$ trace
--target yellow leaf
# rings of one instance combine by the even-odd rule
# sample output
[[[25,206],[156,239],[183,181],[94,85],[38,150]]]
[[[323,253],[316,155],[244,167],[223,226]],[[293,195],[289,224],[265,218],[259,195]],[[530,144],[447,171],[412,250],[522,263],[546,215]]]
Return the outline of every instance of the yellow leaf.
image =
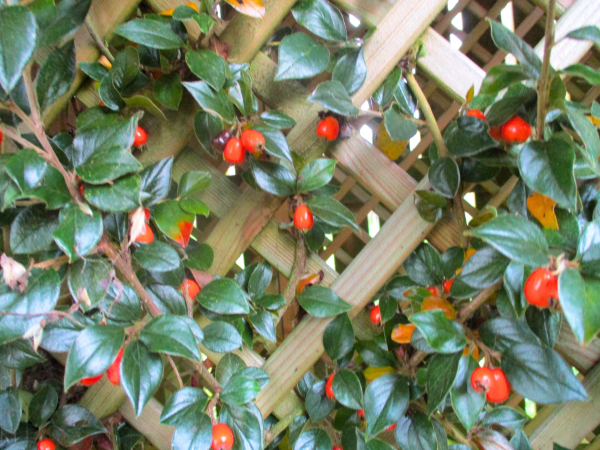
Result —
[[[556,205],[556,202],[548,197],[547,197],[535,192],[527,199],[527,207],[529,212],[541,223],[544,228],[558,230],[559,228],[556,215],[554,209]]]
[[[386,374],[395,373],[395,369],[389,366],[384,367],[367,367],[364,372],[365,377],[368,381],[372,381]]]
[[[392,140],[388,133],[384,123],[384,121],[382,121],[379,126],[377,132],[377,136],[375,144],[376,147],[389,158],[392,160],[398,159],[404,150],[408,141],[396,141]]]
[[[466,96],[466,102],[467,104],[471,102],[474,96],[474,85],[472,85],[468,92]]]
[[[592,116],[593,115],[589,115],[587,116],[590,121],[591,121],[594,126],[596,126],[600,125],[600,118]]]
[[[190,7],[192,9],[197,13],[199,12],[199,8],[195,3],[191,2],[187,3],[186,2],[186,6]]]
[[[169,16],[170,17],[173,15],[175,8],[171,8],[171,9],[166,10],[159,13],[159,15],[165,16]]]
[[[245,15],[256,18],[263,18],[265,14],[265,8],[261,0],[224,0],[229,4],[234,7],[237,11]]]

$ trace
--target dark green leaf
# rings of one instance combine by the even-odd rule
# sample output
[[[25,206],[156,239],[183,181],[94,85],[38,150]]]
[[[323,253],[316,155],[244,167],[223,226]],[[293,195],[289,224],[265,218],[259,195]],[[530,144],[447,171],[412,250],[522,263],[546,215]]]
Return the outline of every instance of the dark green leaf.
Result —
[[[588,25],[574,30],[568,33],[567,37],[574,39],[583,40],[588,40],[600,44],[600,27],[592,25]]]
[[[452,406],[459,419],[467,431],[471,430],[477,421],[482,410],[485,405],[485,395],[474,390],[471,385],[470,379],[472,372],[479,366],[476,360],[469,355],[461,358],[455,380],[450,393],[451,397]]]
[[[458,165],[453,158],[447,157],[443,157],[437,159],[431,166],[429,172],[429,180],[433,188],[439,193],[445,197],[452,198],[456,195],[460,184],[460,174]]]
[[[461,269],[464,263],[464,259],[465,253],[463,247],[450,247],[443,253],[442,258],[443,269],[444,277],[447,280],[454,278],[457,270]]]
[[[409,278],[415,283],[422,286],[439,285],[443,282],[444,276],[442,266],[442,260],[436,249],[428,243],[422,243],[406,260],[403,266]],[[401,288],[405,290],[409,287]]]
[[[333,177],[337,160],[322,158],[316,160],[309,163],[302,169],[298,178],[298,184],[297,188],[298,192],[309,192],[319,188],[329,183]]]
[[[535,51],[523,40],[503,25],[488,19],[491,27],[491,34],[495,44],[500,48],[513,55],[521,64],[525,73],[530,77],[534,79],[539,78],[542,67],[542,61]]]
[[[562,320],[562,315],[557,311],[551,311],[550,309],[528,308],[526,312],[526,320],[529,327],[536,335],[547,347],[552,348],[557,340],[560,331]]]
[[[402,114],[398,105],[394,103],[384,114],[384,120],[386,129],[392,140],[399,141],[406,141],[412,138],[417,132],[417,128],[414,122]]]
[[[456,322],[447,319],[445,313],[440,310],[430,310],[430,311],[413,314],[410,319],[419,329],[425,338],[428,344],[440,353],[448,354],[457,352],[463,349],[466,344],[466,338],[462,327]]]
[[[150,352],[146,346],[140,341],[135,341],[127,346],[124,352],[121,367],[121,383],[126,394],[132,404],[136,416],[140,415],[146,404],[152,397],[160,385],[163,374],[163,364],[159,355]]]
[[[475,155],[497,146],[496,142],[489,136],[489,129],[486,122],[474,117],[468,116],[461,116],[457,121],[449,126],[444,135],[444,139],[449,151],[452,155],[462,157]]]
[[[9,6],[0,9],[0,84],[6,93],[12,91],[19,81],[22,73],[26,65],[32,56],[35,49],[37,30],[36,20],[33,14],[24,6]]]
[[[417,190],[415,193],[415,206],[422,219],[431,223],[435,223],[443,217],[446,211],[447,205],[447,200],[442,196],[434,192],[429,191]]]
[[[82,303],[82,308],[86,311],[97,305],[105,297],[108,283],[111,278],[111,266],[106,259],[98,258],[90,258],[88,259],[81,259],[77,261],[70,267],[68,281],[69,289],[73,297]]]
[[[462,355],[462,351],[451,354],[437,354],[432,357],[428,364],[427,377],[427,394],[428,392],[427,407],[429,416],[436,411],[445,399],[453,385],[457,375],[460,360]]]
[[[576,269],[568,268],[559,276],[559,296],[562,309],[566,318],[578,341],[582,344],[593,339],[600,328],[600,314],[597,302],[598,296],[600,293],[600,281],[590,278],[584,279]]]
[[[352,309],[352,306],[343,300],[332,290],[326,287],[316,285],[314,286],[306,287],[297,298],[299,305],[310,314],[316,317],[329,317],[343,313]]]
[[[252,403],[244,405],[226,405],[221,411],[221,419],[231,427],[234,433],[235,439],[233,450],[260,450],[264,448],[264,425],[261,413],[257,407]]]
[[[213,89],[218,90],[222,88],[226,79],[226,72],[229,70],[227,64],[223,58],[212,51],[208,50],[201,50],[199,51],[188,51],[185,56],[186,62],[191,71],[197,76],[208,83]]]
[[[250,162],[255,181],[260,188],[275,195],[285,197],[293,194],[295,190],[296,178],[288,169],[283,166],[273,162],[267,161],[258,161],[251,158]]]
[[[57,8],[53,8],[52,13],[45,16],[41,21],[39,16],[38,21],[40,29],[38,37],[38,43],[42,46],[48,46],[53,44],[60,40],[69,38],[74,35],[77,29],[82,25],[90,7],[91,0],[66,0],[59,3]]]
[[[335,401],[328,398],[325,393],[326,381],[319,381],[321,382],[314,383],[306,395],[306,409],[310,417],[313,422],[318,422],[329,416],[335,410]]]
[[[384,82],[379,86],[373,95],[373,98],[378,105],[383,106],[387,105],[392,99],[398,87],[399,83],[401,79],[402,71],[399,67],[395,67],[386,78]]]
[[[335,80],[320,83],[308,99],[309,102],[319,103],[329,110],[344,116],[354,116],[358,114],[359,110],[352,102],[351,98],[343,84]]]
[[[352,94],[360,88],[366,79],[367,71],[367,67],[364,58],[363,48],[361,47],[357,49],[353,49],[341,57],[336,64],[332,75],[332,79],[341,83],[349,94]]]
[[[179,73],[172,73],[161,76],[158,80],[156,80],[153,86],[153,93],[155,98],[159,103],[168,108],[174,110],[178,110],[183,94],[183,87]]]
[[[292,162],[292,158],[288,143],[285,137],[281,131],[268,125],[254,124],[253,129],[260,132],[265,137],[265,151],[272,156],[278,158],[285,159]]]
[[[151,206],[157,203],[168,195],[171,179],[171,172],[173,164],[173,158],[169,157],[161,160],[145,168],[140,174],[141,178],[140,197],[144,206]]]
[[[188,171],[182,175],[178,184],[178,197],[188,196],[205,189],[210,185],[211,180],[211,176],[209,172],[203,171]]]
[[[263,294],[257,298],[253,299],[254,303],[257,305],[272,311],[275,311],[282,307],[286,302],[285,296],[278,294]]]
[[[571,106],[567,106],[566,111],[572,126],[581,138],[585,146],[585,150],[582,150],[581,152],[590,169],[594,170],[597,174],[600,170],[598,167],[598,160],[600,156],[600,140],[597,129],[583,113]],[[564,186],[564,182],[559,185]],[[559,177],[556,177],[558,182]],[[560,173],[555,169],[557,173]]]
[[[499,64],[494,66],[489,69],[486,76],[483,81],[479,91],[479,95],[486,95],[490,94],[495,95],[512,84],[526,79],[527,77],[524,72],[522,66],[516,65]]]
[[[115,33],[122,36],[131,41],[145,46],[151,48],[163,50],[177,49],[183,46],[184,42],[177,34],[173,32],[169,26],[159,21],[148,19],[135,19],[119,26],[115,31]]]
[[[249,279],[248,284],[248,293],[253,297],[262,296],[271,282],[273,275],[273,270],[271,266],[266,262],[262,262],[254,269]]]
[[[135,290],[127,285],[123,285],[118,279],[113,279],[104,298],[98,306],[108,318],[119,321],[131,322],[139,319],[141,312],[141,304],[140,299]]]
[[[248,314],[250,311],[247,299],[245,294],[237,282],[231,279],[224,278],[214,280],[205,286],[197,297],[197,301],[204,307],[209,310],[218,314]]]
[[[480,336],[485,344],[494,350],[502,352],[511,347],[522,343],[535,344],[540,342],[523,321],[519,321],[502,318],[497,318],[486,322],[480,327]]]
[[[431,421],[424,413],[418,412],[411,417],[405,417],[400,420],[395,431],[397,443],[401,450],[437,450],[438,446],[436,440],[436,435]]]
[[[75,56],[75,48],[74,41],[69,41],[68,43],[52,52],[40,68],[36,77],[36,91],[39,104],[42,112],[60,97],[67,92],[75,78],[76,71]]]
[[[53,234],[59,226],[58,217],[55,213],[46,211],[44,205],[33,205],[21,211],[13,222],[10,228],[10,245],[14,254],[21,254],[34,253],[45,250],[50,246],[53,241]]]
[[[254,327],[259,334],[264,337],[268,340],[272,342],[277,342],[276,332],[272,314],[270,312],[262,310],[258,310],[252,314],[247,318]]]
[[[29,405],[29,419],[31,423],[40,428],[44,426],[57,408],[59,399],[57,389],[49,383],[44,383],[34,395]]]
[[[506,95],[500,100],[493,104],[486,115],[487,122],[490,127],[503,125],[521,109],[523,105],[535,99],[536,93],[534,89],[524,89],[523,93],[512,95]]]
[[[212,427],[211,420],[205,413],[197,412],[194,416],[189,418],[177,426],[174,433],[171,445],[173,450],[208,450],[212,442]]]
[[[326,67],[329,60],[329,50],[325,47],[317,43],[305,33],[294,33],[283,38],[279,50],[279,64],[277,73],[275,77],[275,81],[279,81],[287,79],[294,79],[309,78],[322,72]]]
[[[0,392],[0,409],[3,413],[0,416],[0,428],[9,433],[14,434],[19,426],[22,414],[22,407],[18,391],[12,387],[7,388],[9,389]]]
[[[104,79],[100,83],[98,89],[98,93],[102,102],[110,109],[114,111],[118,111],[126,106],[126,104],[122,97],[120,92],[116,88],[113,82],[111,74],[104,76]]]
[[[68,447],[81,441],[89,436],[104,433],[106,433],[106,430],[95,416],[90,411],[83,407],[76,405],[64,405],[54,413],[51,420],[52,424],[51,433],[53,438],[64,447]]]
[[[489,426],[493,424],[497,424],[509,428],[516,430],[520,429],[526,423],[528,419],[526,415],[516,409],[506,406],[498,406],[487,413],[482,422],[482,426]]]
[[[315,428],[301,434],[296,440],[293,447],[293,450],[330,450],[332,447],[331,441],[325,429]]]
[[[464,266],[462,271],[456,278],[469,286],[482,289],[491,286],[503,278],[506,269],[511,261],[491,247],[485,246],[474,253]]]
[[[367,423],[367,433],[372,436],[376,435],[403,417],[409,402],[409,398],[408,379],[397,374],[386,374],[370,383],[365,392],[364,402],[365,404],[365,415]]]
[[[354,214],[346,207],[336,200],[328,196],[321,196],[313,198],[306,203],[311,212],[325,223],[334,227],[349,227],[358,232],[360,232],[360,228],[356,222]]]
[[[101,184],[106,183],[129,173],[141,170],[142,166],[134,156],[128,150],[117,147],[111,147],[113,148],[97,151],[92,155],[81,165],[77,169],[77,173],[85,182],[93,184]]]
[[[197,270],[206,271],[211,268],[214,258],[214,253],[211,247],[207,244],[201,244],[187,252],[188,257],[184,262],[185,267]]]
[[[147,286],[147,291],[161,312],[162,314],[187,315],[187,306],[179,288],[176,288],[172,286],[157,284],[154,284]]]
[[[140,206],[140,196],[141,178],[137,175],[131,175],[117,180],[111,184],[95,186],[91,185],[86,187],[84,191],[85,199],[91,204],[104,211],[111,212],[128,212],[133,210]]]
[[[260,386],[258,382],[252,378],[247,376],[242,370],[238,372],[234,373],[223,387],[223,390],[220,395],[221,400],[227,404],[232,405],[241,405],[252,401],[260,391]]]
[[[525,268],[523,264],[513,261],[507,267],[504,277],[504,288],[507,293],[516,317],[520,317],[527,307],[527,301],[524,294],[523,287],[525,279]]]
[[[217,380],[222,386],[226,384],[232,376],[234,374],[246,368],[247,367],[244,361],[240,357],[236,355],[231,353],[227,353],[222,357],[217,366],[215,375]]]
[[[78,205],[72,202],[64,207],[60,213],[60,224],[54,233],[54,239],[63,252],[69,256],[71,262],[79,257],[87,255],[98,243],[102,237],[103,229],[103,225],[102,216],[95,210],[91,209],[92,217],[83,211]]]
[[[285,129],[292,128],[296,124],[295,120],[286,114],[280,111],[276,110],[271,110],[263,112],[260,116],[260,119],[267,125],[279,129]]]
[[[21,370],[36,364],[46,361],[46,359],[34,350],[31,340],[27,339],[19,339],[6,343],[0,346],[0,363],[5,367],[11,369],[19,369]]]
[[[207,112],[216,115],[224,121],[230,123],[235,119],[235,111],[228,97],[224,90],[220,89],[215,92],[206,81],[196,81],[194,82],[184,82],[183,84],[202,108]]]
[[[347,407],[358,410],[363,408],[363,395],[361,383],[356,374],[350,370],[344,369],[335,374],[333,381],[333,391],[335,395],[335,398],[338,402]]]
[[[242,346],[242,337],[236,328],[229,323],[216,321],[210,324],[203,329],[204,335],[203,345],[209,350],[218,353],[226,353],[234,351]]]
[[[295,5],[292,9],[292,14],[298,23],[316,35],[327,40],[338,41],[344,41],[348,38],[343,17],[340,11],[326,0],[302,0]]]
[[[177,251],[167,244],[162,242],[155,241],[153,243],[140,246],[134,253],[134,257],[142,267],[149,271],[158,272],[166,272],[175,270],[180,266],[181,262]]]
[[[344,313],[339,315],[329,323],[325,329],[323,336],[323,343],[326,353],[332,360],[336,360],[348,354],[352,349],[354,345],[354,329],[347,313]]]
[[[153,319],[145,325],[140,334],[140,339],[148,348],[152,353],[164,353],[196,360],[200,360],[200,355],[194,334],[183,316],[167,315],[164,314]]]
[[[368,341],[357,341],[355,345],[355,349],[366,364],[373,367],[380,367],[393,366],[396,364],[396,360],[388,350],[386,346],[382,347],[373,340]]]

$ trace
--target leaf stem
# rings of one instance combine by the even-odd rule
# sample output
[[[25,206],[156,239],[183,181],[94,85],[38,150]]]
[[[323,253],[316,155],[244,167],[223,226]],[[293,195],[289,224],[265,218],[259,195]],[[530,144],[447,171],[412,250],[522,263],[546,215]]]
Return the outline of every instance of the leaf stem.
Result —
[[[166,355],[169,362],[177,378],[179,384],[179,388],[183,390],[184,385],[181,376],[173,359],[170,355]]]
[[[545,31],[544,52],[541,74],[538,83],[538,98],[537,111],[536,134],[538,140],[543,140],[544,136],[544,127],[547,109],[548,105],[549,89],[550,61],[551,52],[554,41],[554,21],[556,6],[556,0],[549,0],[547,12]]]
[[[85,24],[88,31],[90,35],[96,44],[101,53],[108,59],[111,64],[114,62],[114,58],[108,48],[100,37],[96,32],[90,21],[89,16],[85,20]]]

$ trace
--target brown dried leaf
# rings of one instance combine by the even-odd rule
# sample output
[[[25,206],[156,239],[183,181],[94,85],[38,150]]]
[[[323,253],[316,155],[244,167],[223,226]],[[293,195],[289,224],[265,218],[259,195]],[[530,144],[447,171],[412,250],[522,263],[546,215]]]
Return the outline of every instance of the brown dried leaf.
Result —
[[[143,207],[139,207],[131,214],[130,221],[130,238],[128,246],[132,244],[140,234],[144,231],[145,227],[145,213]]]
[[[22,293],[26,290],[29,274],[29,270],[19,263],[5,254],[3,253],[0,258],[0,265],[2,269],[3,281],[13,290],[17,290]]]
[[[265,14],[265,8],[261,0],[224,0],[229,4],[234,7],[237,11],[245,15],[256,18],[263,18]]]

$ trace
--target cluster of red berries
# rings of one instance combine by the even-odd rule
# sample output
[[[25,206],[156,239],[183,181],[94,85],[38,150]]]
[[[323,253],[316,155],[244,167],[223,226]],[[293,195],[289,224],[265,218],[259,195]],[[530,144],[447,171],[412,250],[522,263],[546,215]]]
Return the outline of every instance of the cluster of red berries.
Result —
[[[121,348],[118,353],[117,356],[106,372],[107,377],[112,384],[116,386],[120,384],[120,368],[123,355],[123,348]],[[102,378],[103,374],[101,374],[91,377],[81,379],[80,383],[85,386],[90,386],[96,383]]]
[[[492,138],[498,141],[504,140],[508,143],[522,143],[529,139],[531,132],[531,126],[521,118],[516,116],[513,117],[504,124],[500,126],[490,127],[489,133]],[[478,118],[485,121],[486,117],[482,111],[474,109],[467,112],[466,115]]]
[[[149,244],[153,242],[154,238],[154,234],[152,229],[147,223],[150,218],[150,212],[148,208],[144,208],[145,218],[145,222],[143,228],[141,232],[134,240],[139,243]]]
[[[212,439],[211,450],[231,450],[233,446],[234,442],[234,437],[233,433],[231,429],[227,424],[222,423],[218,423],[213,425],[212,432]]]
[[[510,391],[510,385],[502,369],[498,368],[491,369],[487,367],[478,367],[471,375],[471,385],[475,391],[485,394],[487,401],[498,403],[503,402],[508,399]]]
[[[245,152],[247,151],[255,155],[260,155],[265,147],[265,137],[258,131],[249,129],[243,131],[239,139],[232,136],[231,132],[227,130],[223,130],[213,138],[212,145],[215,150],[222,151],[224,160],[233,164],[238,164],[242,163],[245,157]]]
[[[340,131],[340,126],[339,122],[335,117],[331,116],[327,116],[318,123],[317,130],[317,135],[321,137],[325,138],[330,141],[337,139]]]
[[[550,308],[557,299],[558,301],[558,278],[549,270],[545,268],[538,268],[529,276],[525,283],[524,288],[525,297],[529,303],[540,308]]]

